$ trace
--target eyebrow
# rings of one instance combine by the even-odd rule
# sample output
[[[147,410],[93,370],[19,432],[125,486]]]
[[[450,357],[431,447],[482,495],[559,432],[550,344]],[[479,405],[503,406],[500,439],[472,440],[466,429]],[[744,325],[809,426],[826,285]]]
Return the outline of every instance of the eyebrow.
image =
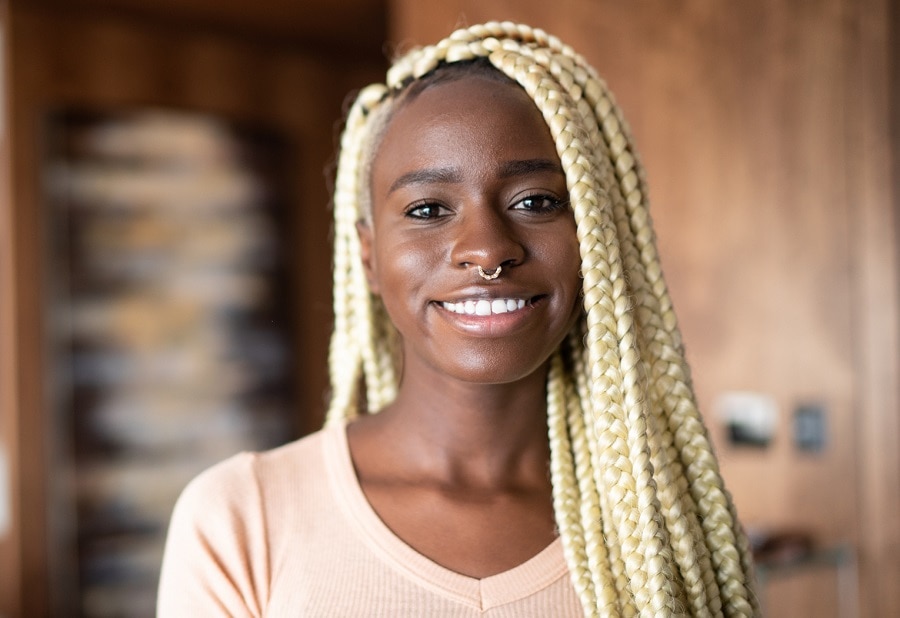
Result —
[[[429,168],[406,173],[397,178],[389,188],[388,194],[406,186],[428,184],[452,184],[462,182],[462,177],[458,169],[452,168]],[[500,168],[498,174],[500,178],[507,178],[526,175],[539,172],[564,173],[559,162],[548,159],[527,159],[510,161],[503,163]]]
[[[390,194],[401,188],[412,185],[416,185],[440,183],[449,184],[461,182],[461,175],[458,170],[451,168],[432,168],[430,169],[417,170],[403,174],[393,182],[388,192]]]
[[[499,177],[504,178],[527,175],[532,173],[541,172],[552,172],[562,174],[564,173],[559,162],[546,159],[529,159],[527,160],[517,160],[505,162],[501,167],[499,171]]]

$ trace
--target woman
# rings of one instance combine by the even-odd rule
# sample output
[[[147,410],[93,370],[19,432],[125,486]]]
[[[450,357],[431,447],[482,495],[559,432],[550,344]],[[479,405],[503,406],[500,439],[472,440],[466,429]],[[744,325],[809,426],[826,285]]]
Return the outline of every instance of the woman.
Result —
[[[414,51],[390,69],[387,85],[364,89],[350,113],[343,139],[335,201],[335,325],[330,358],[332,389],[328,429],[269,453],[237,456],[202,475],[185,491],[173,516],[160,590],[159,615],[414,615],[493,616],[650,615],[747,616],[759,613],[750,585],[750,558],[694,402],[678,332],[652,240],[642,173],[619,113],[604,85],[578,55],[544,32],[504,22],[458,31],[436,46]]]

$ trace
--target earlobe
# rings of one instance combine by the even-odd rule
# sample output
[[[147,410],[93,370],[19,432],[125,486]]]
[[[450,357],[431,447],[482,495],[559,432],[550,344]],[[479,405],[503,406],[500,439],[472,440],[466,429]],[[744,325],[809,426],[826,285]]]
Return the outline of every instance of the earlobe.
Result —
[[[380,291],[375,274],[376,267],[372,244],[373,238],[373,234],[370,223],[364,220],[359,220],[356,224],[356,228],[360,244],[360,250],[362,263],[365,275],[370,291],[374,294],[380,294]]]

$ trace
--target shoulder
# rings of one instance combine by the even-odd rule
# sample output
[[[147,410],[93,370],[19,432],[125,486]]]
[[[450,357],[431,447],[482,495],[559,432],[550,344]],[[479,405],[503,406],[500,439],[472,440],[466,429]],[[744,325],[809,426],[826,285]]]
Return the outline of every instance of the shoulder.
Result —
[[[211,509],[218,510],[224,507],[228,510],[246,512],[256,510],[264,494],[275,492],[286,486],[295,486],[305,478],[320,479],[322,470],[325,466],[323,451],[323,443],[329,430],[323,430],[269,451],[261,452],[242,452],[214,465],[197,475],[184,489],[176,506],[176,513],[200,509],[208,515]]]
[[[310,434],[300,439],[268,451],[252,454],[254,471],[261,481],[273,481],[279,479],[283,473],[290,474],[294,483],[299,478],[307,476],[313,476],[326,465],[326,454],[329,449],[329,445],[338,437],[334,433],[341,428],[335,427],[329,427]]]
[[[196,477],[186,486],[177,502],[169,526],[159,588],[159,615],[226,614],[237,616],[259,616],[264,614],[269,593],[272,550],[286,530],[292,529],[297,505],[305,504],[326,481],[314,481],[324,466],[322,454],[325,432],[319,432],[274,450],[261,453],[241,453],[209,468]]]

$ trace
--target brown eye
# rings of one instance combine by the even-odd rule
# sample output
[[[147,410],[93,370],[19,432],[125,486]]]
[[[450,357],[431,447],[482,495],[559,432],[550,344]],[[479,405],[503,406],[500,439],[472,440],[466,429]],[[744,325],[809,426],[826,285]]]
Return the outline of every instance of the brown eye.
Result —
[[[405,216],[414,219],[420,219],[424,220],[431,219],[435,219],[449,214],[448,210],[443,205],[432,202],[426,202],[411,205],[405,212]]]
[[[525,211],[537,214],[541,214],[555,212],[568,206],[568,200],[561,200],[553,196],[541,194],[535,194],[523,198],[512,205],[512,209]]]

